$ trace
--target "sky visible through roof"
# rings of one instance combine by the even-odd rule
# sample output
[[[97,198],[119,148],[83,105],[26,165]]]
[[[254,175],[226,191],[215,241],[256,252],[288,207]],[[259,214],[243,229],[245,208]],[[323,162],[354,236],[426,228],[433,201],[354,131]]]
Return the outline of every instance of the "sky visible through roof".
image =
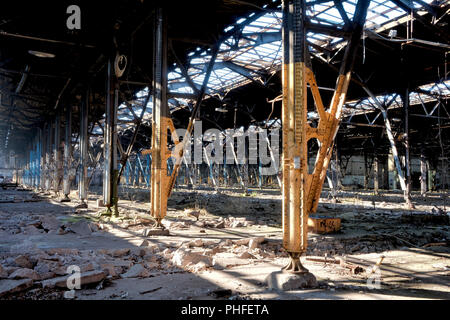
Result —
[[[251,13],[246,17],[239,18],[235,23],[226,28],[224,32],[229,32],[235,29],[240,29],[243,35],[239,37],[232,36],[222,41],[207,87],[206,94],[224,97],[231,89],[256,81],[264,85],[264,76],[276,73],[280,69],[282,52],[281,39],[281,27],[282,17],[281,6],[274,11],[268,11],[255,19],[255,13]],[[371,0],[364,29],[375,32],[394,20],[407,16],[406,12],[390,1]],[[321,25],[343,27],[344,22],[333,1],[308,5],[318,1],[310,0],[307,4],[307,14],[311,22]],[[211,58],[210,50],[204,50],[199,47],[194,51],[188,54],[190,63],[187,71],[189,76],[198,88],[202,86],[207,66]],[[179,68],[174,64],[168,75],[168,87],[170,92],[183,93],[194,93]],[[345,39],[311,32],[307,32],[307,41],[317,47],[325,47],[329,49],[343,48],[346,43]],[[450,95],[450,81],[439,84],[431,84],[421,88],[443,95]],[[127,122],[133,121],[133,114],[123,103],[119,108],[118,121],[122,128]],[[137,101],[130,102],[136,114],[140,114],[148,89],[144,89],[137,94]],[[362,111],[373,109],[370,99],[359,101],[353,101],[346,103],[351,109],[358,108]],[[412,92],[410,97],[411,105],[430,101],[436,99],[429,95]],[[346,0],[341,3],[349,19],[352,19],[357,0]],[[189,99],[172,98],[168,101],[171,108],[188,105]],[[310,52],[317,58],[326,59],[324,53],[310,46]],[[152,102],[150,98],[144,120],[151,120]],[[421,4],[413,3],[420,13]],[[343,115],[348,115],[349,111],[344,108]],[[314,112],[309,112],[308,116],[315,117]],[[430,4],[433,0],[422,0]]]

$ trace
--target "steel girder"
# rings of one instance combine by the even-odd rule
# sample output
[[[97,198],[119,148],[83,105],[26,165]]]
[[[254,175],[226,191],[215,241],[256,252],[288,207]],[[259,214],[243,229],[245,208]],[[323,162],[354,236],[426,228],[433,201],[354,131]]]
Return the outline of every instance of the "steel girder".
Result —
[[[299,257],[307,249],[308,214],[316,211],[327,169],[331,159],[334,141],[339,126],[343,104],[344,104],[356,53],[370,0],[359,0],[356,6],[354,16],[349,28],[351,33],[340,69],[333,97],[327,110],[324,107],[311,65],[306,43],[306,13],[304,0],[285,0],[283,4],[283,65],[282,70],[283,92],[282,120],[283,150],[283,165],[282,169],[283,177],[282,195],[283,245],[292,259],[284,269],[291,272],[308,272],[301,264]],[[320,120],[317,128],[312,128],[307,122],[307,83],[309,85]],[[313,138],[317,139],[320,143],[313,174],[308,174],[307,142]]]

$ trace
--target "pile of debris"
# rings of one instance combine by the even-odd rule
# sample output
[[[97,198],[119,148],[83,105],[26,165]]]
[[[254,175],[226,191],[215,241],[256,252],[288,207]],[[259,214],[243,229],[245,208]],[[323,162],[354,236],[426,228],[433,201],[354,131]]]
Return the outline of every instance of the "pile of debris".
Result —
[[[210,268],[221,270],[235,266],[251,264],[257,261],[262,261],[266,258],[274,258],[278,255],[286,256],[279,244],[269,242],[261,236],[236,240],[213,240],[195,239],[181,243],[153,243],[148,240],[144,240],[139,247],[115,249],[83,250],[58,248],[42,250],[31,244],[26,249],[26,253],[19,254],[15,252],[9,253],[0,257],[0,297],[16,294],[23,291],[39,289],[52,289],[59,290],[68,289],[69,279],[75,272],[79,272],[81,286],[96,284],[117,279],[130,278],[147,278],[169,273],[190,272],[200,272]]]

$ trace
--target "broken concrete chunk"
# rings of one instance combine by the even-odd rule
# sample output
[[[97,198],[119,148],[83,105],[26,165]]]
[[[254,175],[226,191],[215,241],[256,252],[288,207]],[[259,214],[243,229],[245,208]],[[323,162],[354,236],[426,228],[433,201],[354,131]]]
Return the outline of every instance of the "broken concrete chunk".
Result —
[[[47,250],[48,254],[53,255],[57,254],[60,255],[71,255],[78,256],[80,253],[78,249],[62,248],[52,248],[52,249]]]
[[[60,227],[61,223],[56,217],[50,216],[40,216],[40,221],[42,225],[43,228],[49,230],[56,230]]]
[[[34,270],[38,273],[40,280],[43,280],[51,278],[55,276],[55,272],[52,270],[54,270],[59,267],[58,263],[53,261],[49,261],[48,263],[42,262],[44,261],[39,261],[34,268]]]
[[[197,239],[190,241],[188,244],[189,247],[202,247],[204,244],[202,239]]]
[[[120,276],[123,278],[132,278],[143,277],[147,277],[151,274],[150,273],[142,264],[137,264],[133,266],[132,266],[128,271]]]
[[[33,264],[32,263],[27,256],[22,255],[18,255],[14,260],[14,264],[19,267],[24,268],[29,268],[29,269],[33,268]]]
[[[218,229],[225,228],[225,221],[221,221],[215,224],[214,225],[213,227],[216,228],[220,228]]]
[[[115,257],[122,257],[129,254],[130,253],[130,249],[125,248],[123,249],[117,249],[112,251],[111,255]]]
[[[92,232],[91,227],[90,229],[89,223],[83,220],[81,220],[74,223],[69,224],[68,227],[70,230],[80,235],[90,235]]]
[[[213,267],[218,270],[229,268],[235,266],[246,265],[251,263],[252,262],[248,259],[239,258],[233,255],[235,257],[214,257],[213,263]]]
[[[4,266],[0,265],[0,279],[2,278],[6,278],[8,277],[8,273],[6,269],[2,267]]]
[[[39,229],[32,225],[29,226],[22,228],[21,227],[22,233],[29,235],[37,235],[43,233],[44,231],[43,229]]]
[[[150,228],[145,228],[143,231],[143,236],[162,236],[169,235],[169,231],[168,229]]]
[[[251,238],[248,244],[249,248],[251,249],[255,249],[259,247],[259,245],[265,241],[265,238],[263,237],[254,237],[256,238]]]
[[[212,265],[212,261],[210,257],[197,253],[191,252],[187,250],[183,249],[179,249],[174,252],[171,262],[172,261],[174,265],[182,267],[186,267],[189,265],[193,265],[197,264],[201,262],[204,262],[206,266],[210,266]]]
[[[270,289],[275,290],[282,290],[284,291],[301,289],[306,288],[313,288],[317,287],[317,281],[313,274],[309,272],[297,274],[294,274],[280,271],[276,271],[271,273],[266,277],[265,282]]]
[[[8,294],[19,292],[27,289],[33,285],[33,280],[29,279],[25,279],[21,280],[0,280],[0,297],[2,297]]]
[[[83,285],[87,284],[100,282],[102,280],[106,277],[106,273],[107,272],[95,270],[97,271],[92,271],[80,274],[80,284]],[[74,276],[72,275],[67,275],[65,276],[59,277],[42,281],[41,284],[43,288],[52,288],[56,287],[63,288],[67,288],[67,284],[69,277]]]
[[[112,264],[101,264],[101,266],[99,267],[103,268],[101,269],[108,273],[108,275],[112,276],[113,277],[117,277],[121,271],[121,269],[120,267],[116,267]]]
[[[130,252],[131,254],[136,256],[141,257],[145,256],[146,252],[146,250],[142,248],[132,248]]]
[[[80,266],[80,271],[83,272],[93,271],[94,269],[94,265],[91,263],[87,263]]]
[[[248,252],[246,251],[244,252],[242,252],[239,256],[238,254],[238,258],[243,259],[255,259],[256,257]]]
[[[20,268],[9,275],[8,279],[26,279],[39,280],[40,278],[37,272],[31,269],[25,268]]]

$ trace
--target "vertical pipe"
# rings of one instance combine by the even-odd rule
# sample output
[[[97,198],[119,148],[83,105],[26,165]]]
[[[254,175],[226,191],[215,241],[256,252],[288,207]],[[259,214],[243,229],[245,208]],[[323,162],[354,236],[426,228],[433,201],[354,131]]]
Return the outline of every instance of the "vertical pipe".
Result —
[[[114,215],[118,215],[117,200],[117,177],[118,173],[117,154],[117,117],[118,83],[114,72],[113,63],[113,57],[109,58],[107,68],[107,79],[106,114],[104,136],[104,147],[105,163],[103,185],[103,191],[104,203],[107,208],[109,213],[111,213],[111,206],[114,210]]]
[[[378,156],[375,152],[374,156],[374,160],[373,166],[374,164],[373,170],[374,190],[374,194],[377,195],[379,194],[379,165]]]
[[[302,253],[306,251],[307,239],[307,212],[304,204],[305,190],[305,183],[307,170],[306,141],[306,113],[307,109],[306,100],[305,55],[305,28],[304,24],[305,12],[304,1],[295,0],[287,5],[283,1],[283,30],[282,34],[283,40],[283,102],[282,109],[283,153],[283,187],[282,191],[283,229],[283,245],[291,257],[290,262],[285,268],[286,271],[303,273],[309,271],[302,266],[299,258]]]
[[[45,123],[44,125],[40,130],[40,179],[40,187],[42,191],[45,187],[45,168],[46,164],[45,159],[45,150],[46,142],[45,127]]]
[[[58,194],[60,187],[62,170],[61,151],[61,116],[59,111],[57,111],[57,115],[56,113],[54,124],[55,122],[54,141],[54,159],[55,163],[54,178],[54,190],[56,194]]]
[[[410,209],[414,208],[411,199],[411,181],[410,158],[409,134],[409,88],[406,88],[405,93],[403,97],[404,117],[404,130],[405,158],[405,171],[406,175],[405,180],[406,187],[404,191],[404,197],[407,205]]]
[[[72,116],[72,108],[69,104],[66,109],[65,116],[65,128],[64,151],[64,165],[63,188],[64,198],[66,201],[69,200],[70,188],[70,171],[72,163],[71,154],[72,132],[71,128]]]
[[[156,9],[153,57],[153,100],[152,125],[152,161],[151,184],[151,214],[157,221],[157,226],[161,226],[161,220],[165,217],[167,208],[167,199],[168,195],[166,189],[168,180],[167,175],[167,163],[166,159],[167,143],[167,124],[168,119],[167,92],[167,28],[165,19],[165,15],[162,9]]]
[[[421,174],[420,178],[421,188],[421,196],[425,197],[426,196],[427,188],[427,167],[425,154],[423,149],[422,147],[420,158],[420,168]]]
[[[49,121],[47,125],[46,136],[47,136],[46,143],[47,141],[46,148],[46,161],[45,184],[45,188],[48,192],[50,190],[51,174],[51,169],[52,165],[51,156],[52,134],[52,125],[50,121]]]
[[[84,99],[80,105],[80,137],[79,141],[80,157],[80,166],[78,184],[79,199],[83,202],[86,202],[87,198],[87,193],[88,163],[88,147],[89,143],[88,128],[88,122],[89,100],[89,91],[87,90],[84,95]]]

